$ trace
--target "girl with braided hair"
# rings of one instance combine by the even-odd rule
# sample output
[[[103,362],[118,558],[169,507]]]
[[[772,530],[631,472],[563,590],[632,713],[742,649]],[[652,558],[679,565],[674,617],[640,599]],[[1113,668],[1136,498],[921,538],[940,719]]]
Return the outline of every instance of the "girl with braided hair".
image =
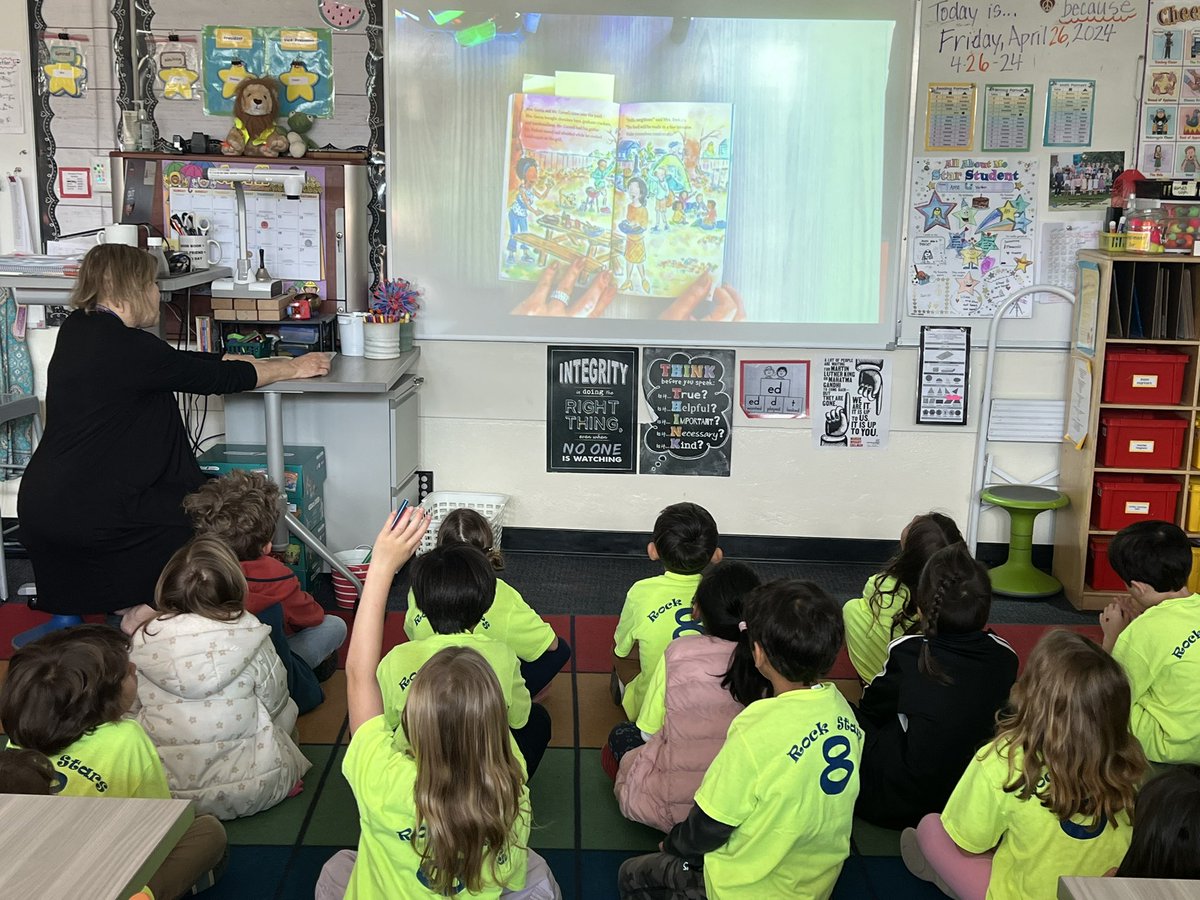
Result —
[[[883,671],[865,688],[857,716],[866,731],[857,816],[889,829],[915,825],[926,813],[940,812],[975,751],[993,736],[996,713],[1003,707],[1017,675],[1018,657],[1007,643],[986,629],[992,594],[987,570],[960,541],[933,554],[923,569],[915,593],[918,620],[911,633],[891,642]]]

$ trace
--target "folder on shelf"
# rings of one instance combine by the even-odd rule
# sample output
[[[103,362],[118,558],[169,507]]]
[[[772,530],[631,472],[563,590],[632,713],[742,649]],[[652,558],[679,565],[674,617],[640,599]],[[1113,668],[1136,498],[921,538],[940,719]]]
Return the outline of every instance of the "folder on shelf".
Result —
[[[1161,266],[1157,263],[1145,263],[1137,266],[1134,275],[1134,299],[1129,337],[1153,339],[1158,317],[1157,302],[1162,293],[1161,280]]]
[[[1132,336],[1130,332],[1132,320],[1134,285],[1134,268],[1132,264],[1115,263],[1112,270],[1112,293],[1110,298],[1109,337],[1128,338]]]
[[[1192,267],[1186,265],[1182,267],[1180,291],[1178,296],[1177,317],[1170,332],[1175,340],[1196,340],[1194,279]]]

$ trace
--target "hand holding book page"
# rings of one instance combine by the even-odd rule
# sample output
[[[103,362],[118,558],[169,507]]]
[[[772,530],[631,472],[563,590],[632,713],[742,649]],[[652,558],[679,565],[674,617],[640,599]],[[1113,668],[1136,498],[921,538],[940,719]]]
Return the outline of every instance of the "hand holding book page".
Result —
[[[525,300],[512,310],[512,315],[600,318],[617,294],[617,287],[610,271],[604,270],[589,283],[578,298],[573,297],[585,265],[581,259],[566,267],[554,262],[544,269],[535,286]],[[745,320],[744,304],[738,291],[726,283],[713,289],[713,277],[708,273],[702,273],[657,317],[664,321],[681,321],[688,320],[721,322]],[[713,297],[711,306],[705,302],[711,291]]]

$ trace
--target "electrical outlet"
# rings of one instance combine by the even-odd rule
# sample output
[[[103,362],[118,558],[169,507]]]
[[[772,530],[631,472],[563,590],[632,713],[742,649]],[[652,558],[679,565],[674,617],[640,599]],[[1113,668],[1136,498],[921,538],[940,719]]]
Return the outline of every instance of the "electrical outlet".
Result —
[[[418,470],[416,474],[418,478],[419,494],[420,500],[423,501],[429,494],[433,492],[434,474],[432,470]]]
[[[95,157],[92,162],[91,169],[92,184],[95,189],[102,190],[110,190],[111,188],[109,161],[108,157]]]

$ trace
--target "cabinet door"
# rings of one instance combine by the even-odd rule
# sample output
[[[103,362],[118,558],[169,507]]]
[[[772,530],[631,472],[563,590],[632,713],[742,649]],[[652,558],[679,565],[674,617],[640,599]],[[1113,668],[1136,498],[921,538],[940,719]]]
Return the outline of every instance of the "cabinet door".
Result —
[[[396,495],[415,473],[419,462],[419,389],[423,380],[412,376],[405,376],[389,397],[391,446],[391,494]]]

